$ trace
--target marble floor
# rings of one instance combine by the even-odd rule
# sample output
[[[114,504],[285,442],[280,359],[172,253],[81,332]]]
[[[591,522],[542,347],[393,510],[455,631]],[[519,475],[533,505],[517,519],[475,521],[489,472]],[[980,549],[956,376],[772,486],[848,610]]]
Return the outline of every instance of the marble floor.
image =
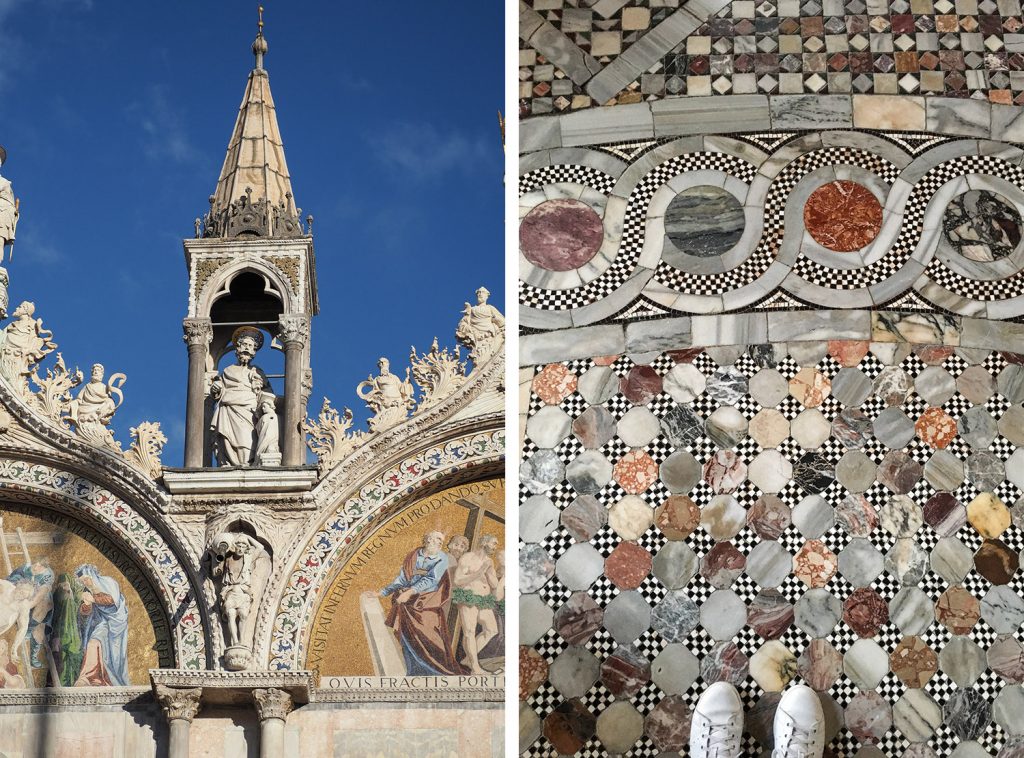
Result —
[[[1024,376],[1024,355],[958,347],[859,341],[807,342],[712,347],[551,363],[528,370],[521,489],[520,744],[525,756],[683,755],[692,705],[709,683],[725,679],[738,686],[746,706],[745,755],[768,752],[773,708],[789,682],[804,682],[819,692],[826,714],[829,756],[1024,756],[1024,603],[1020,553],[1024,543]]]

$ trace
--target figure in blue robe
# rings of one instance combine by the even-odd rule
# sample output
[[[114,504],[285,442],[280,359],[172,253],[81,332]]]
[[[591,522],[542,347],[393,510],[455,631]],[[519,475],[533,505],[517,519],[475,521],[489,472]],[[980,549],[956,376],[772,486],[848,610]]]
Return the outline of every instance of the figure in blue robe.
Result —
[[[126,686],[130,684],[128,676],[127,659],[128,608],[126,601],[116,580],[108,576],[101,576],[96,566],[91,564],[85,564],[76,568],[75,575],[85,588],[82,594],[82,602],[79,608],[79,620],[84,650],[82,670],[74,686]]]

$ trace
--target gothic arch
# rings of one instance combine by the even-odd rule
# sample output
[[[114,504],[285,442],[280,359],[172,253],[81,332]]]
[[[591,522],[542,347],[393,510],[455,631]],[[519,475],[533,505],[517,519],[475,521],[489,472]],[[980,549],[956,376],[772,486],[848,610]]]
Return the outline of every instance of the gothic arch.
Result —
[[[269,594],[257,621],[258,649],[267,650],[268,667],[273,670],[301,669],[305,658],[309,624],[336,570],[354,555],[377,522],[397,513],[417,500],[449,486],[504,473],[504,429],[483,430],[478,428],[452,435],[449,429],[447,439],[438,434],[397,461],[363,478],[355,485],[338,492],[331,505],[319,510],[288,551],[287,570],[276,577],[277,593]]]
[[[293,282],[280,268],[265,259],[252,255],[221,266],[204,283],[201,290],[195,294],[195,312],[198,316],[207,317],[216,301],[223,297],[233,280],[240,275],[246,273],[253,273],[265,278],[273,288],[269,293],[275,295],[282,303],[282,313],[291,313],[302,312],[303,308]]]

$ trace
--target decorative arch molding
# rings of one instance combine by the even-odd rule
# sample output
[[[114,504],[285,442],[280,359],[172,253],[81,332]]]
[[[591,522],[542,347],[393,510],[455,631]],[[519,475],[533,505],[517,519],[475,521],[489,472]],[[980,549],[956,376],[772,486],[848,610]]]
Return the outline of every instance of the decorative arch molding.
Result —
[[[397,513],[414,501],[446,487],[504,472],[505,433],[502,427],[484,429],[478,420],[472,427],[453,434],[449,428],[446,440],[439,434],[424,446],[339,493],[332,506],[319,511],[288,552],[284,581],[277,581],[282,590],[263,606],[257,626],[271,670],[300,669],[304,660],[308,625],[336,568],[345,564],[356,552],[377,523]]]
[[[208,652],[211,648],[205,635],[209,626],[205,611],[196,599],[200,595],[195,577],[157,527],[137,509],[101,483],[66,466],[31,460],[12,454],[10,450],[0,452],[0,498],[54,510],[85,522],[134,558],[161,600],[170,625],[176,668],[203,669],[208,667]]]
[[[217,297],[232,279],[243,272],[251,272],[267,278],[275,290],[274,294],[281,299],[283,313],[302,313],[305,307],[302,289],[300,285],[303,267],[305,263],[301,249],[296,249],[293,253],[289,251],[273,251],[273,255],[250,251],[227,254],[195,254],[193,269],[192,315],[206,317]]]

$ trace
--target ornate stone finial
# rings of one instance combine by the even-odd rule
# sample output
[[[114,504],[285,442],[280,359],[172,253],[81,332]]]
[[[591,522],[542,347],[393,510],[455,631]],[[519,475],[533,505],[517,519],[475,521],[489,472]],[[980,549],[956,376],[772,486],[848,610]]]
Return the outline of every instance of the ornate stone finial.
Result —
[[[257,688],[252,692],[260,722],[267,719],[279,719],[284,721],[293,708],[293,700],[291,694],[285,690],[266,688]]]
[[[115,439],[109,425],[117,409],[124,402],[121,387],[126,380],[126,375],[122,373],[114,373],[108,381],[104,381],[104,367],[98,363],[93,365],[90,380],[80,391],[78,395],[68,406],[69,419],[79,436],[93,444],[121,452],[121,446]]]
[[[68,412],[72,402],[71,389],[80,385],[84,378],[83,373],[77,368],[72,372],[68,370],[61,355],[58,351],[56,364],[51,368],[47,369],[44,377],[40,378],[37,373],[33,375],[33,380],[40,389],[33,397],[33,405],[45,416],[57,425],[63,428],[67,427],[66,421],[64,417]]]
[[[160,458],[163,448],[167,441],[166,436],[162,433],[159,422],[144,422],[129,430],[133,441],[129,448],[124,455],[126,460],[154,480],[159,479],[162,474],[162,464]]]
[[[155,690],[157,699],[168,721],[179,719],[191,722],[199,712],[202,689],[198,688],[185,689],[168,687],[162,684],[157,684]]]
[[[350,432],[354,416],[349,408],[344,408],[342,413],[331,407],[330,401],[325,397],[317,421],[306,419],[302,424],[303,431],[311,436],[306,442],[309,448],[318,458],[318,468],[321,475],[328,471],[355,447],[363,436],[362,432]]]
[[[426,408],[451,395],[465,382],[466,363],[460,361],[459,348],[455,347],[454,353],[450,353],[447,346],[443,351],[439,349],[438,341],[435,336],[430,352],[418,357],[415,347],[411,347],[410,358],[413,377],[422,390],[418,409]]]
[[[504,318],[498,309],[487,303],[490,293],[484,286],[476,289],[477,305],[472,305],[468,302],[464,304],[463,316],[456,329],[456,338],[471,349],[470,356],[475,366],[482,364],[497,352],[504,340]]]
[[[390,362],[382,356],[377,363],[380,373],[377,377],[370,376],[356,387],[356,391],[360,398],[365,401],[374,414],[368,421],[370,432],[375,433],[382,431],[406,419],[410,410],[415,407],[414,389],[410,381],[410,369],[406,368],[406,376],[404,381],[389,371]]]
[[[258,31],[257,36],[252,46],[252,50],[255,56],[255,68],[259,70],[263,70],[263,57],[268,51],[268,46],[263,34],[263,25],[264,27],[263,15],[264,9],[262,5],[258,7]]]

